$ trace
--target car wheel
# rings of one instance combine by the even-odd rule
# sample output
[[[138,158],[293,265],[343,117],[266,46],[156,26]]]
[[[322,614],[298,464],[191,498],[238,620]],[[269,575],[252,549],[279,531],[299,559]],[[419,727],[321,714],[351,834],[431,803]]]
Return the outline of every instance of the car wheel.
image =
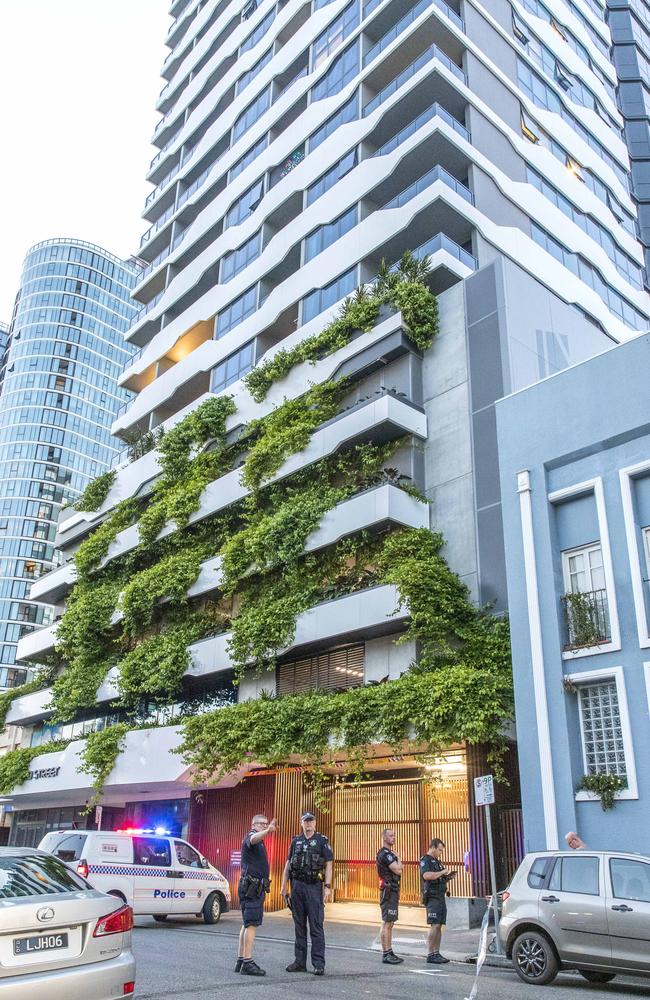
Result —
[[[154,913],[153,918],[156,922],[164,922],[168,919],[168,914],[155,914]]]
[[[558,961],[551,943],[543,934],[532,931],[523,932],[516,940],[512,952],[512,961],[518,975],[525,983],[540,985],[546,985],[554,980],[558,972],[559,966]]]
[[[611,981],[615,978],[615,974],[589,970],[579,970],[581,976],[591,983],[607,983]]]
[[[203,907],[203,918],[206,924],[214,924],[219,922],[222,914],[222,906],[220,894],[215,892],[207,898]]]

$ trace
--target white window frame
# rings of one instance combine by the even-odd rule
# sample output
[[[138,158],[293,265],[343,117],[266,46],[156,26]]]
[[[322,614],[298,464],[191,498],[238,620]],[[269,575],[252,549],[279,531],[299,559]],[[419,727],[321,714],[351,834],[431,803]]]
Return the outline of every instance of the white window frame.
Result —
[[[550,492],[547,496],[549,503],[555,505],[570,499],[586,495],[593,494],[595,499],[600,543],[601,548],[610,622],[611,641],[602,644],[574,650],[562,651],[563,660],[571,660],[621,650],[621,643],[610,541],[602,480],[600,476],[596,478]]]
[[[571,581],[570,558],[580,554],[586,556],[587,567],[590,569],[589,565],[588,554],[593,551],[598,550],[601,554],[602,560],[602,548],[600,540],[574,547],[570,549],[562,550],[561,555],[562,555],[564,590],[565,594],[571,593]],[[592,592],[594,588],[590,586],[586,593]],[[603,563],[603,572],[604,570],[604,561]]]
[[[633,479],[650,473],[650,460],[631,466],[619,469],[619,474],[623,514],[627,542],[630,578],[632,586],[639,646],[643,649],[650,648],[650,624],[646,611],[641,556],[638,543],[638,526],[635,519],[632,485]]]
[[[567,680],[576,687],[587,684],[614,681],[616,685],[624,749],[628,787],[614,795],[617,800],[635,800],[639,798],[633,745],[623,666],[615,666],[602,669],[581,672],[565,675]],[[583,773],[587,774],[587,764],[585,756],[581,701],[578,695],[580,739],[582,753]],[[575,791],[575,800],[580,802],[595,801],[600,802],[600,796],[585,790]]]

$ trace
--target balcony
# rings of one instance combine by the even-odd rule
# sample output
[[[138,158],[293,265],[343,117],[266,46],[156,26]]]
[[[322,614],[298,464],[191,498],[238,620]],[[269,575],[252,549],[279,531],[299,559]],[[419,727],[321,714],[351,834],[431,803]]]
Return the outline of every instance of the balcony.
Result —
[[[460,30],[464,31],[464,21],[442,0],[419,0],[419,2],[391,28],[381,37],[365,55],[363,59],[364,68],[372,62],[378,55],[429,7],[435,6],[451,19]]]
[[[434,44],[424,51],[366,104],[363,109],[363,117],[369,116],[396,92],[422,68],[435,59],[441,63],[466,85],[467,81],[466,75],[450,58],[441,48]]]
[[[471,142],[470,131],[439,103],[435,102],[424,111],[378,148],[372,155],[376,157],[388,154],[400,146],[434,117],[439,117],[449,125],[463,138]]]
[[[597,591],[568,593],[561,598],[564,614],[564,651],[571,651],[601,645],[611,640],[611,630],[606,589],[596,590]]]
[[[471,204],[474,204],[474,196],[467,186],[457,179],[441,165],[436,165],[394,197],[380,206],[383,210],[400,208],[418,195],[436,181],[440,180]]]
[[[20,686],[26,682],[27,678],[27,670],[14,667],[2,667],[0,670],[0,690],[12,689]]]

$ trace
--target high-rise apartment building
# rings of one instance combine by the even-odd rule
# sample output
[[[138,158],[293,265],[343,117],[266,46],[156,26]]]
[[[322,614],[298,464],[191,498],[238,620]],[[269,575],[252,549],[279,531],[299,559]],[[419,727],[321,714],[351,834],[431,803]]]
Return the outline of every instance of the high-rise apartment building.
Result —
[[[33,246],[26,255],[0,374],[0,687],[13,687],[25,681],[26,665],[16,661],[17,640],[53,620],[54,607],[28,597],[32,582],[61,562],[53,544],[59,511],[80,495],[87,484],[112,464],[121,447],[110,431],[112,421],[129,396],[116,380],[134,350],[123,339],[137,309],[129,296],[138,270],[133,263],[122,261],[96,246],[74,239],[52,239]]]
[[[315,589],[271,669],[254,670],[233,641],[242,596],[223,594],[225,564],[217,538],[225,517],[237,533],[244,498],[261,502],[242,472],[248,450],[220,467],[210,455],[260,432],[258,421],[317,387],[345,377],[343,396],[305,436],[285,441],[268,479],[279,485],[276,498],[321,472],[324,492],[335,457],[352,462],[358,445],[395,448],[376,477],[329,508],[303,542],[312,560],[362,536],[380,544],[385,532],[433,528],[444,533],[446,560],[477,602],[507,609],[494,400],[647,330],[650,312],[629,176],[604,9],[596,0],[460,0],[260,1],[173,2],[156,140],[140,255],[147,263],[133,292],[143,306],[127,336],[140,350],[118,380],[138,395],[112,426],[116,433],[168,431],[206,402],[232,397],[223,432],[194,443],[214,476],[191,502],[181,490],[152,533],[152,515],[172,487],[168,455],[151,450],[120,470],[97,511],[63,511],[56,541],[70,557],[116,510],[133,523],[117,523],[97,574],[146,571],[159,542],[185,529],[215,542],[187,590],[189,609],[223,617],[190,642],[185,672],[166,698],[144,687],[139,716],[160,725],[139,731],[124,699],[123,665],[111,659],[93,701],[63,725],[50,723],[50,691],[36,691],[13,702],[7,719],[25,726],[24,744],[42,748],[39,778],[14,789],[14,843],[36,843],[42,832],[77,815],[91,794],[89,777],[78,772],[80,742],[48,755],[45,743],[133,720],[117,765],[105,783],[103,819],[185,832],[236,881],[240,835],[252,800],[278,815],[287,837],[303,804],[313,804],[297,770],[263,771],[251,759],[219,788],[193,793],[186,763],[169,751],[180,744],[177,717],[211,705],[255,698],[263,691],[287,697],[320,688],[332,693],[374,682],[400,683],[421,652],[409,628],[409,607],[374,569]],[[338,898],[371,898],[375,888],[372,860],[381,826],[399,823],[406,861],[414,863],[433,825],[447,843],[461,897],[487,892],[483,818],[473,803],[471,778],[487,769],[484,752],[469,740],[452,738],[428,766],[440,778],[434,794],[418,757],[377,745],[366,785],[331,784],[330,811],[321,817],[336,847]],[[438,299],[439,331],[431,344],[413,338],[405,310],[384,305],[370,323],[320,352],[299,356],[293,349],[328,330],[344,299],[398,261],[406,251],[429,261],[428,288]],[[515,775],[498,808],[505,880],[522,847]],[[39,580],[31,594],[62,603],[76,578],[70,564]],[[125,632],[123,597],[105,625],[128,653],[153,638]],[[19,653],[35,658],[55,649],[55,626],[22,640]],[[169,600],[153,610],[155,635],[165,635],[174,612]],[[268,384],[255,390],[245,376],[256,369],[268,373]],[[417,878],[408,878],[403,899],[417,899]],[[360,841],[348,834],[362,816],[366,833]],[[185,422],[186,440],[199,431]],[[120,505],[133,497],[138,512]]]
[[[650,7],[642,0],[608,0],[608,20],[613,46],[612,53],[619,79],[619,104],[625,120],[625,133],[631,160],[632,192],[637,202],[640,237],[645,249],[646,269],[650,266]]]

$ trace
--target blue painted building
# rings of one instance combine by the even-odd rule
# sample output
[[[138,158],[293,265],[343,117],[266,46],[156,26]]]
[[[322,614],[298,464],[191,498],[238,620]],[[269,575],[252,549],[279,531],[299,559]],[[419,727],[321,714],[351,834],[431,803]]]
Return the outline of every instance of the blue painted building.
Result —
[[[650,808],[650,336],[644,335],[499,401],[496,408],[509,601],[512,629],[518,739],[526,846],[530,850],[562,846],[565,832],[576,829],[591,848],[649,851]],[[598,795],[578,789],[584,775],[617,774],[628,786],[617,794],[613,810],[603,811]]]

